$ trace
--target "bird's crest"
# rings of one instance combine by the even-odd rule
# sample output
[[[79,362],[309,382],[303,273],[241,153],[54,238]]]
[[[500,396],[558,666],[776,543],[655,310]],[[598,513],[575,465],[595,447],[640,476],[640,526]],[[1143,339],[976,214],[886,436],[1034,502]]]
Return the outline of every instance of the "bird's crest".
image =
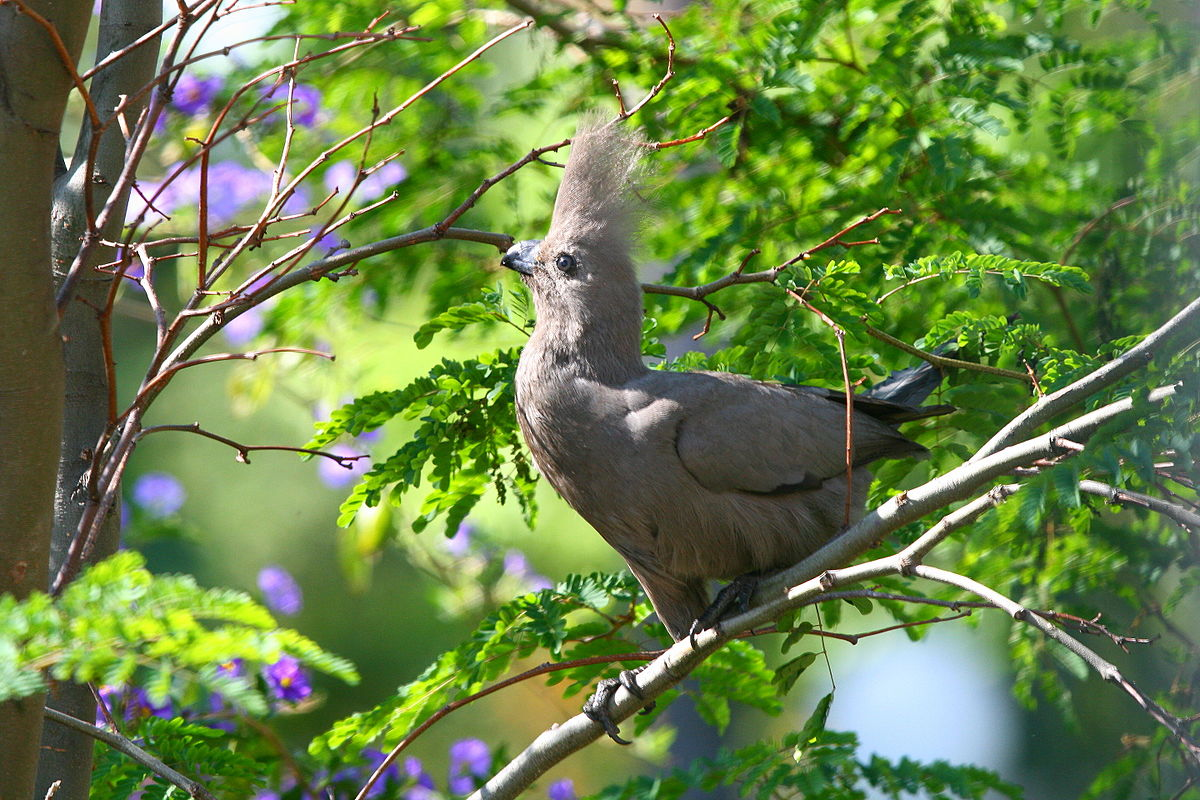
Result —
[[[551,228],[548,238],[602,243],[627,250],[636,232],[637,223],[635,186],[642,147],[642,141],[635,131],[619,129],[611,122],[605,124],[599,115],[589,115],[579,123],[555,203]]]

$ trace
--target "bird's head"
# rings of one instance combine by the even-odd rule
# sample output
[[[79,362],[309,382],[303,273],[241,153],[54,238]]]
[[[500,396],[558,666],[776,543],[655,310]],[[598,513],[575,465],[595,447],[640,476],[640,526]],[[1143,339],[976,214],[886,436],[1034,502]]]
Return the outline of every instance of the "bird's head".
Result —
[[[576,134],[557,195],[550,229],[544,239],[522,241],[513,245],[501,259],[501,265],[518,272],[533,294],[541,317],[552,308],[568,308],[605,302],[615,294],[628,295],[632,287],[641,296],[630,255],[636,232],[636,196],[633,183],[641,148],[637,137],[591,117],[582,121]]]

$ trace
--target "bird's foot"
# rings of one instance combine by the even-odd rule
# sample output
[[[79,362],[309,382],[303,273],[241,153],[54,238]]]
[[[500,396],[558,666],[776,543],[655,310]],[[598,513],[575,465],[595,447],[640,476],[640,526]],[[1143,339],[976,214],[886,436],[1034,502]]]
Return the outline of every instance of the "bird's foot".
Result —
[[[592,720],[602,725],[607,735],[618,744],[628,745],[632,743],[621,737],[619,729],[611,714],[611,702],[618,688],[622,686],[639,699],[644,699],[644,694],[636,681],[636,675],[643,667],[632,670],[623,670],[616,679],[605,679],[599,682],[595,692],[584,704],[582,712]],[[656,705],[655,701],[650,701],[639,713],[644,714],[649,713]]]
[[[688,634],[689,642],[694,649],[697,645],[695,637],[699,632],[715,627],[728,613],[731,609],[743,613],[749,609],[749,603],[761,579],[760,573],[747,573],[736,578],[721,588],[713,601],[692,624]]]

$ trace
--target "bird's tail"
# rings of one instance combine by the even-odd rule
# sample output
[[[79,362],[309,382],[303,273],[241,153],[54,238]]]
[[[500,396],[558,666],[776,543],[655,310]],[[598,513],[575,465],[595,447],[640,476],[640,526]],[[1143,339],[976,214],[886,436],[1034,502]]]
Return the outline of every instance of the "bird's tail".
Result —
[[[950,413],[955,407],[946,405],[924,406],[920,405],[942,382],[944,372],[941,368],[928,362],[921,362],[919,365],[895,371],[884,380],[862,393],[861,398],[894,406],[885,414],[872,414],[893,424]],[[936,355],[945,355],[954,351],[953,345],[945,344],[933,350]],[[865,409],[869,414],[871,409]]]

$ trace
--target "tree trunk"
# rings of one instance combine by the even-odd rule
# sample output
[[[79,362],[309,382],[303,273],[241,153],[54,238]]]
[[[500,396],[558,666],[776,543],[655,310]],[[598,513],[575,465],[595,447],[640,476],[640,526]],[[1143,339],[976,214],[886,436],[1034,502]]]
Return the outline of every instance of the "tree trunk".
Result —
[[[0,528],[0,591],[22,597],[46,586],[55,481],[63,411],[63,359],[50,265],[50,223],[51,194],[63,115],[72,80],[62,56],[76,63],[87,29],[90,11],[88,0],[25,0],[26,14],[10,3],[0,6],[0,194],[6,201],[0,220],[0,388]],[[36,696],[0,705],[0,800],[25,800],[33,795],[44,698]],[[54,29],[53,37],[39,17]]]
[[[110,377],[107,371],[101,310],[106,308],[113,277],[90,268],[116,260],[113,248],[97,247],[76,287],[74,300],[64,309],[62,321],[66,375],[65,413],[58,468],[58,481],[50,559],[51,577],[61,568],[83,512],[90,454],[110,422]],[[125,162],[126,143],[119,126],[113,123],[103,131],[91,171],[86,168],[93,127],[85,120],[70,166],[55,182],[52,217],[52,254],[56,283],[61,281],[74,258],[87,225],[85,192],[90,185],[95,213],[102,209]],[[54,781],[61,781],[55,800],[86,800],[89,793],[93,743],[89,736],[51,723],[45,729],[35,797],[43,797]],[[158,42],[150,42],[126,55],[98,74],[91,85],[92,98],[101,119],[107,118],[123,95],[134,96],[157,72]],[[161,3],[130,0],[108,0],[102,10],[97,49],[97,61],[127,46],[162,22]],[[91,690],[84,684],[54,683],[46,704],[69,715],[91,722],[96,710]],[[111,513],[106,521],[88,561],[99,560],[116,551],[119,535],[119,513]],[[128,193],[115,203],[110,223],[100,232],[105,240],[119,239]],[[147,96],[123,113],[131,127],[149,100]]]

